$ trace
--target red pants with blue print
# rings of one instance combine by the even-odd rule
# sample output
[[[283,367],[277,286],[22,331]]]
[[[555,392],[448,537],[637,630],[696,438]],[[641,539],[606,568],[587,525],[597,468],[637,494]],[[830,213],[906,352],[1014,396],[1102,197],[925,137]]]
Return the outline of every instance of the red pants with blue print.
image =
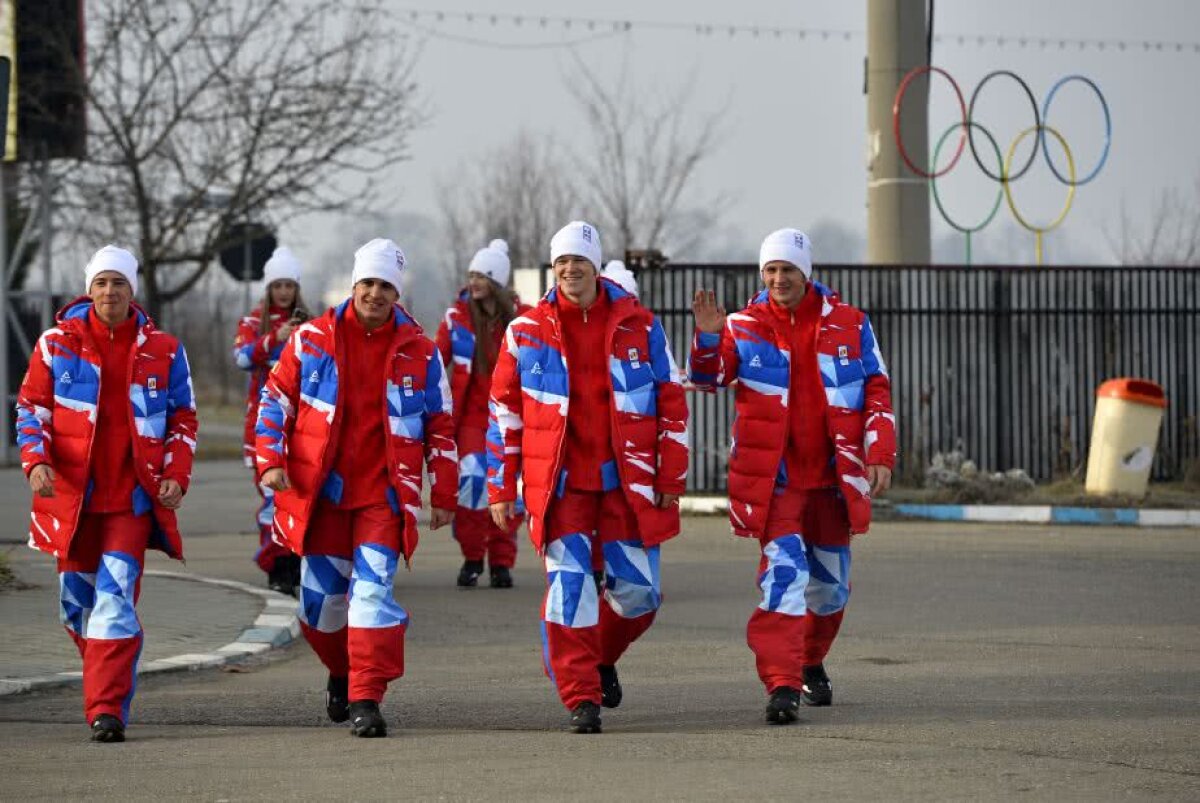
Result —
[[[275,568],[275,563],[279,558],[288,556],[292,554],[289,549],[276,543],[272,538],[274,510],[274,492],[256,481],[255,486],[262,501],[256,513],[256,523],[259,535],[259,546],[253,558],[262,571],[269,574]]]
[[[127,724],[130,706],[136,687],[136,671],[143,643],[143,632],[136,611],[145,553],[151,530],[151,516],[123,513],[83,513],[67,555],[58,559],[61,621],[76,645],[83,661],[83,692],[85,715],[89,724],[100,714],[112,715]]]
[[[837,489],[827,488],[811,490],[777,489],[771,503],[764,535],[759,539],[762,551],[757,579],[763,597],[748,622],[747,643],[756,656],[757,671],[769,694],[782,685],[798,689],[802,686],[802,667],[822,664],[839,631],[850,591],[850,534],[845,502]]]
[[[519,515],[510,519],[506,528],[497,527],[488,509],[486,439],[486,428],[464,426],[458,431],[456,441],[459,460],[459,489],[457,510],[452,525],[453,535],[458,542],[465,561],[483,561],[486,556],[489,566],[511,568],[515,565],[517,550],[517,532],[524,518]]]
[[[542,609],[545,672],[556,685],[561,700],[569,710],[586,701],[600,704],[601,694],[598,666],[615,664],[628,647],[650,627],[661,602],[659,547],[644,548],[639,537],[636,518],[622,491],[588,492],[568,489],[552,501],[546,524],[545,566],[548,586]],[[603,568],[603,583],[598,583],[593,572]]]
[[[305,537],[301,569],[301,627],[304,635],[332,676],[349,678],[349,700],[381,702],[389,682],[404,675],[404,638],[409,616],[395,600],[392,587],[400,560],[403,519],[385,503],[343,510],[323,501],[317,503]]]

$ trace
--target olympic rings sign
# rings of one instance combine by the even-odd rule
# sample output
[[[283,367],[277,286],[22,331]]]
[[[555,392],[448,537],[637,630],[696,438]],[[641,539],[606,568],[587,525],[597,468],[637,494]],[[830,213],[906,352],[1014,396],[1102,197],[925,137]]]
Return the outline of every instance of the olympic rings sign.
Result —
[[[997,70],[987,74],[976,86],[967,103],[957,82],[948,72],[939,67],[928,65],[911,69],[900,82],[893,104],[893,134],[901,159],[911,172],[929,180],[935,204],[946,223],[965,235],[969,265],[971,235],[981,230],[994,219],[1002,199],[1006,199],[1010,210],[1017,223],[1034,234],[1037,263],[1042,263],[1042,237],[1063,223],[1073,203],[1076,189],[1095,179],[1106,163],[1110,151],[1112,131],[1110,111],[1105,97],[1095,82],[1086,76],[1075,74],[1066,75],[1053,84],[1039,107],[1029,86],[1020,76],[1009,70]],[[940,136],[934,148],[930,170],[924,170],[917,166],[906,149],[901,134],[901,109],[904,96],[912,82],[920,75],[937,73],[949,82],[958,101],[960,120],[950,125]],[[1058,90],[1070,82],[1082,83],[1092,90],[1100,104],[1104,117],[1104,145],[1096,163],[1082,178],[1078,177],[1074,157],[1066,139],[1048,123],[1051,105]],[[975,163],[986,176],[1000,185],[994,204],[982,221],[973,226],[966,226],[952,219],[945,209],[937,188],[937,179],[949,173],[958,163],[965,149],[969,150]],[[1003,77],[1015,81],[1028,99],[1035,123],[1016,136],[1003,159],[1000,148],[990,131],[975,119],[975,107],[980,93],[991,80]],[[1067,187],[1066,201],[1059,215],[1046,226],[1034,226],[1020,213],[1013,198],[1012,184],[1025,175],[1041,153],[1053,176]],[[1018,145],[1030,135],[1035,137],[1029,157],[1017,170],[1013,170],[1013,161]],[[936,169],[943,146],[954,131],[960,133],[953,155],[943,169]],[[1051,157],[1048,142],[1051,137],[1058,142],[1066,156],[1067,176],[1062,173]],[[995,172],[985,164],[977,144],[976,131],[985,137],[995,158]]]

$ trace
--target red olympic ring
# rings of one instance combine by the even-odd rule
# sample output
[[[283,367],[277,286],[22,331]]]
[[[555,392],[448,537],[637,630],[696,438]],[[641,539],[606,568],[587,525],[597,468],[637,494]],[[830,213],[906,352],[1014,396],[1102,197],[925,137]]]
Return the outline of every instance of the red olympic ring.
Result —
[[[911,171],[924,178],[938,178],[952,170],[961,156],[967,139],[968,119],[967,107],[960,88],[955,80],[944,69],[930,65],[913,68],[901,81],[893,104],[893,132],[902,160]],[[920,169],[913,163],[904,146],[900,130],[900,109],[904,95],[915,76],[934,71],[947,79],[950,83],[957,97],[960,106],[961,122],[963,129],[953,157],[950,162],[943,170],[931,173]]]

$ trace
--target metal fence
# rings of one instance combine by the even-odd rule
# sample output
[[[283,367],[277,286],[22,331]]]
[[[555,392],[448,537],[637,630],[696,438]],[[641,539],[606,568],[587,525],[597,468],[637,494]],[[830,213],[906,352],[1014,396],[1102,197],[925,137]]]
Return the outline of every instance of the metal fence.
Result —
[[[1157,480],[1180,479],[1200,458],[1200,268],[1019,267],[989,266],[884,267],[855,265],[821,265],[814,276],[869,314],[891,373],[899,429],[900,473],[908,479],[919,478],[933,453],[958,448],[987,470],[1022,468],[1039,481],[1077,470],[1086,458],[1097,386],[1106,379],[1127,376],[1150,379],[1164,386],[1169,402],[1152,476]],[[743,305],[760,286],[756,265],[672,265],[640,271],[641,302],[659,315],[682,365],[692,336],[690,301],[697,288],[712,288],[730,311]],[[724,491],[728,440],[733,411],[731,393],[692,394],[692,462],[689,482],[694,491]]]

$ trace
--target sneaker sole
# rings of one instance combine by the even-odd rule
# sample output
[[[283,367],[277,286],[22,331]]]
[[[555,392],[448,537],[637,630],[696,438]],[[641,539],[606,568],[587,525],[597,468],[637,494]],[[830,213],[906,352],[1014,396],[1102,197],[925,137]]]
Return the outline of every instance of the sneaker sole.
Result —
[[[598,734],[603,732],[600,724],[595,724],[593,725],[587,725],[571,726],[570,731],[575,734]]]
[[[351,729],[351,735],[360,738],[382,738],[387,736],[387,729],[374,726],[360,729],[354,728]]]
[[[799,721],[799,714],[798,710],[786,709],[768,709],[766,713],[766,720],[768,724],[782,725],[791,724]]]
[[[97,743],[121,743],[125,741],[125,737],[124,733],[115,731],[105,731],[97,733],[93,733],[90,740]]]

